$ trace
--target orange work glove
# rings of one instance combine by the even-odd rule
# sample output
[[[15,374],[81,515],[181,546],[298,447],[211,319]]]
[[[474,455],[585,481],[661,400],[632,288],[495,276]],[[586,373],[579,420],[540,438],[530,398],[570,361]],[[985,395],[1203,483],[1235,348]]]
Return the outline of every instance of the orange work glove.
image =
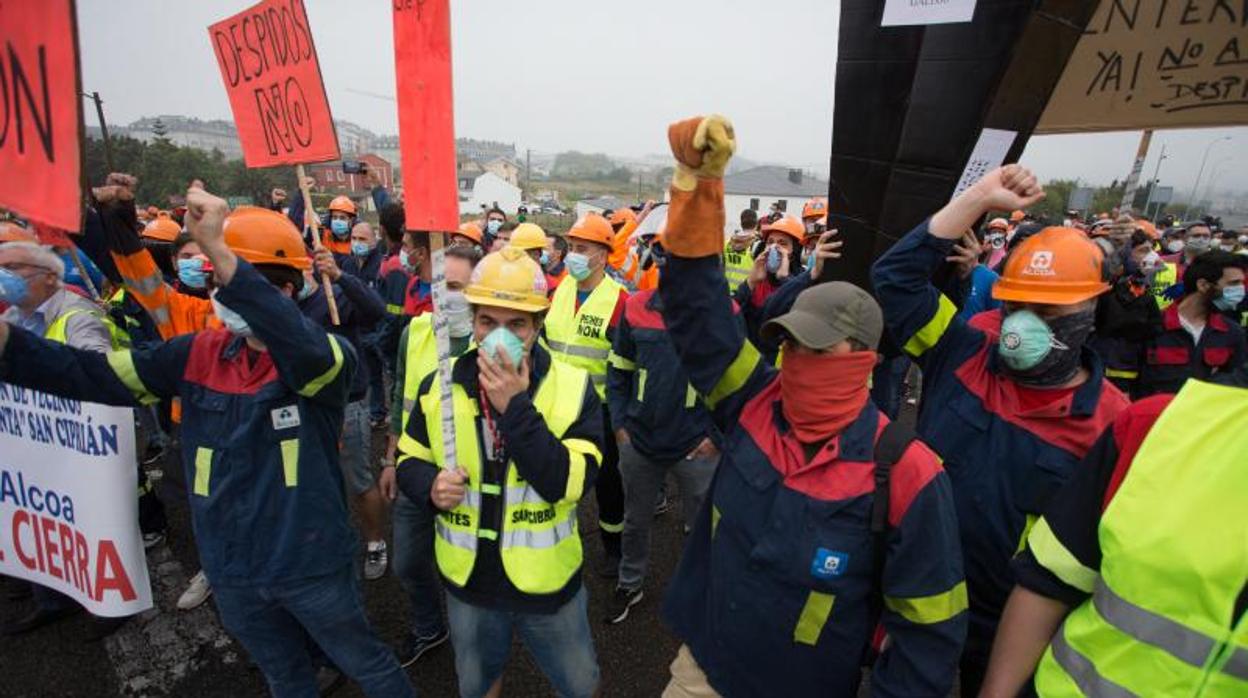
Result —
[[[664,247],[673,255],[690,258],[720,255],[724,244],[723,174],[736,146],[735,135],[731,122],[720,114],[688,119],[670,125],[668,131],[670,145],[677,162],[670,190],[670,199]]]

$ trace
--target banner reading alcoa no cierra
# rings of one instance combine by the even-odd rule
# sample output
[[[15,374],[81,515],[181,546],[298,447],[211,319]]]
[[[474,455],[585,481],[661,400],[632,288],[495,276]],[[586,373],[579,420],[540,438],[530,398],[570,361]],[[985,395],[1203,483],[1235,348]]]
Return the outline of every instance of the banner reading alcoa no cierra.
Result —
[[[128,616],[152,607],[152,595],[138,523],[133,410],[60,398],[0,382],[0,573],[28,580],[67,594],[95,615],[113,617]]]

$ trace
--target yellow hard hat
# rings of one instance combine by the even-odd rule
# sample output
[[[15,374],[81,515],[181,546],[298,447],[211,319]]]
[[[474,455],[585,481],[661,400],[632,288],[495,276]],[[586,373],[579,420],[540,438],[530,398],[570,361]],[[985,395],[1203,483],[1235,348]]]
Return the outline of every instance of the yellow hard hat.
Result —
[[[547,310],[550,304],[547,295],[547,286],[545,276],[538,264],[522,249],[511,245],[484,257],[474,270],[465,294],[471,304],[499,307],[529,312],[539,312]]]
[[[544,249],[547,242],[547,236],[543,229],[539,226],[533,223],[526,222],[517,226],[511,234],[509,245],[523,250]]]

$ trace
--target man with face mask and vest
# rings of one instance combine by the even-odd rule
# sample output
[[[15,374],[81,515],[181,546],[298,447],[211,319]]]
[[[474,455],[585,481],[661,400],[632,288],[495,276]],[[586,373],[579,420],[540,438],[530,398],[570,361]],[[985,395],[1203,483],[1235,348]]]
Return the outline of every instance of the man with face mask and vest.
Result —
[[[411,319],[401,334],[398,347],[388,443],[379,482],[383,496],[393,504],[394,570],[411,604],[411,627],[398,651],[399,661],[405,668],[447,640],[448,635],[442,612],[442,589],[434,569],[434,512],[423,501],[411,499],[398,488],[395,467],[398,443],[414,410],[422,380],[437,368],[437,353],[431,313],[425,313]],[[482,258],[476,246],[453,245],[446,249],[444,267],[447,289],[444,306],[437,311],[447,322],[451,356],[458,357],[470,349],[472,338],[471,309],[464,294],[475,266]]]
[[[949,482],[932,451],[883,417],[870,401],[868,383],[883,325],[880,309],[867,292],[844,282],[824,282],[801,293],[789,313],[767,324],[765,333],[784,337],[785,361],[779,371],[767,364],[745,336],[722,289],[723,174],[735,145],[732,127],[723,116],[682,120],[668,128],[677,164],[664,243],[669,254],[660,282],[661,313],[688,377],[705,401],[725,439],[722,461],[665,599],[664,618],[683,643],[672,666],[667,698],[722,695],[854,696],[877,628],[886,633],[871,678],[873,693],[881,695],[946,695],[952,685],[967,621],[965,587]]]
[[[1054,498],[1028,536],[1027,546],[1013,562],[1018,582],[1006,606],[982,697],[1010,698],[1031,685],[1042,696],[1240,696],[1248,694],[1248,553],[1243,536],[1248,527],[1248,483],[1243,466],[1248,447],[1248,378],[1242,369],[1212,383],[1190,379],[1175,396],[1161,395],[1136,402],[1105,431],[1069,483]]]
[[[200,555],[225,628],[244,645],[276,696],[316,695],[315,673],[307,648],[309,635],[369,696],[413,696],[414,692],[394,657],[369,627],[352,570],[354,542],[337,454],[337,438],[356,361],[353,348],[304,318],[293,302],[309,263],[300,234],[280,213],[248,206],[231,213],[225,201],[194,187],[187,194],[187,225],[211,263],[217,283],[211,300],[226,329],[181,336],[147,349],[96,353],[60,346],[0,321],[0,380],[73,399],[128,406],[180,395],[185,415],[182,433],[183,461],[194,484],[189,499]]]
[[[613,432],[605,401],[607,362],[617,327],[628,297],[627,289],[606,274],[607,258],[611,251],[614,232],[605,217],[591,213],[576,222],[566,235],[570,250],[565,262],[572,282],[562,282],[551,297],[551,305],[544,324],[545,340],[554,359],[587,370],[602,404],[603,431],[610,436]],[[603,449],[603,457],[595,494],[599,509],[599,523],[605,556],[601,574],[612,579],[618,575],[624,516],[624,494],[618,468],[618,447],[615,439],[608,436]]]
[[[1186,267],[1183,277],[1184,296],[1165,309],[1142,349],[1143,356],[1134,396],[1136,399],[1160,393],[1176,393],[1189,378],[1207,380],[1218,374],[1231,372],[1244,364],[1246,355],[1244,331],[1238,323],[1228,319],[1223,313],[1237,309],[1244,300],[1245,271],[1248,267],[1248,258],[1217,250],[1200,255]]]
[[[577,504],[598,473],[604,438],[601,401],[586,370],[555,360],[537,341],[549,303],[542,269],[520,249],[508,247],[486,256],[475,269],[465,295],[472,308],[473,334],[478,346],[453,361],[450,405],[441,401],[441,376],[437,371],[423,378],[399,448],[398,482],[406,497],[437,509],[434,539],[435,557],[447,591],[447,609],[461,697],[499,696],[513,635],[517,632],[558,695],[588,698],[596,693],[599,673],[587,616],[586,593],[581,581],[582,547],[576,519]],[[443,430],[447,419],[454,424],[454,450],[447,449]]]
[[[970,324],[956,317],[957,307],[929,281],[950,256],[954,245],[987,211],[1021,209],[1044,198],[1034,176],[1022,167],[1011,165],[992,171],[893,246],[873,267],[873,282],[891,332],[924,372],[924,400],[941,409],[924,409],[919,416],[918,431],[941,457],[952,481],[965,560],[971,624],[959,675],[963,696],[974,696],[980,685],[1000,613],[1014,581],[1008,563],[1053,492],[1067,480],[1102,430],[1127,406],[1127,399],[1105,379],[1101,360],[1085,343],[1093,327],[1096,298],[1110,288],[1102,279],[1102,253],[1080,230],[1050,226],[1027,238],[1013,249],[991,294],[1005,307],[976,317]]]
[[[750,253],[750,249],[757,237],[758,217],[757,212],[752,209],[741,210],[739,221],[740,227],[725,244],[723,252],[724,265],[729,295],[734,295],[739,287],[749,278],[754,267],[754,260]]]

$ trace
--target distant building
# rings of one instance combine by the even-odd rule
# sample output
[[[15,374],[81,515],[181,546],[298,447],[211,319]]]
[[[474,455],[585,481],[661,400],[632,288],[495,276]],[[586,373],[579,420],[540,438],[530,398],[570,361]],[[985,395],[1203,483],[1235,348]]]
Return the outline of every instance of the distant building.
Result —
[[[575,214],[578,220],[591,213],[602,214],[609,210],[614,210],[619,208],[628,206],[628,204],[612,196],[604,196],[578,201],[575,205]]]
[[[491,172],[513,185],[518,186],[521,168],[517,163],[510,159],[502,157],[498,157],[488,161],[483,165],[486,171]]]
[[[473,160],[484,163],[497,158],[505,158],[513,161],[517,159],[515,145],[492,141],[464,138],[456,139],[456,147],[457,159]]]
[[[492,172],[486,172],[473,178],[460,177],[459,182],[460,214],[480,214],[484,208],[490,208],[496,205],[510,216],[515,214],[521,203],[521,192],[520,188],[508,182]]]
[[[371,190],[365,176],[361,174],[348,174],[343,172],[342,160],[305,165],[307,175],[316,179],[316,191],[343,194],[359,200],[367,199]],[[377,171],[380,175],[381,185],[389,189],[394,188],[393,169],[388,161],[371,152],[349,158],[367,164],[368,169]]]
[[[801,170],[777,166],[760,166],[725,176],[724,183],[726,222],[725,234],[730,234],[739,227],[739,216],[742,210],[751,209],[763,215],[768,213],[772,204],[779,201],[782,211],[798,217],[806,201],[817,196],[826,197],[829,192],[829,183],[804,174]]]

